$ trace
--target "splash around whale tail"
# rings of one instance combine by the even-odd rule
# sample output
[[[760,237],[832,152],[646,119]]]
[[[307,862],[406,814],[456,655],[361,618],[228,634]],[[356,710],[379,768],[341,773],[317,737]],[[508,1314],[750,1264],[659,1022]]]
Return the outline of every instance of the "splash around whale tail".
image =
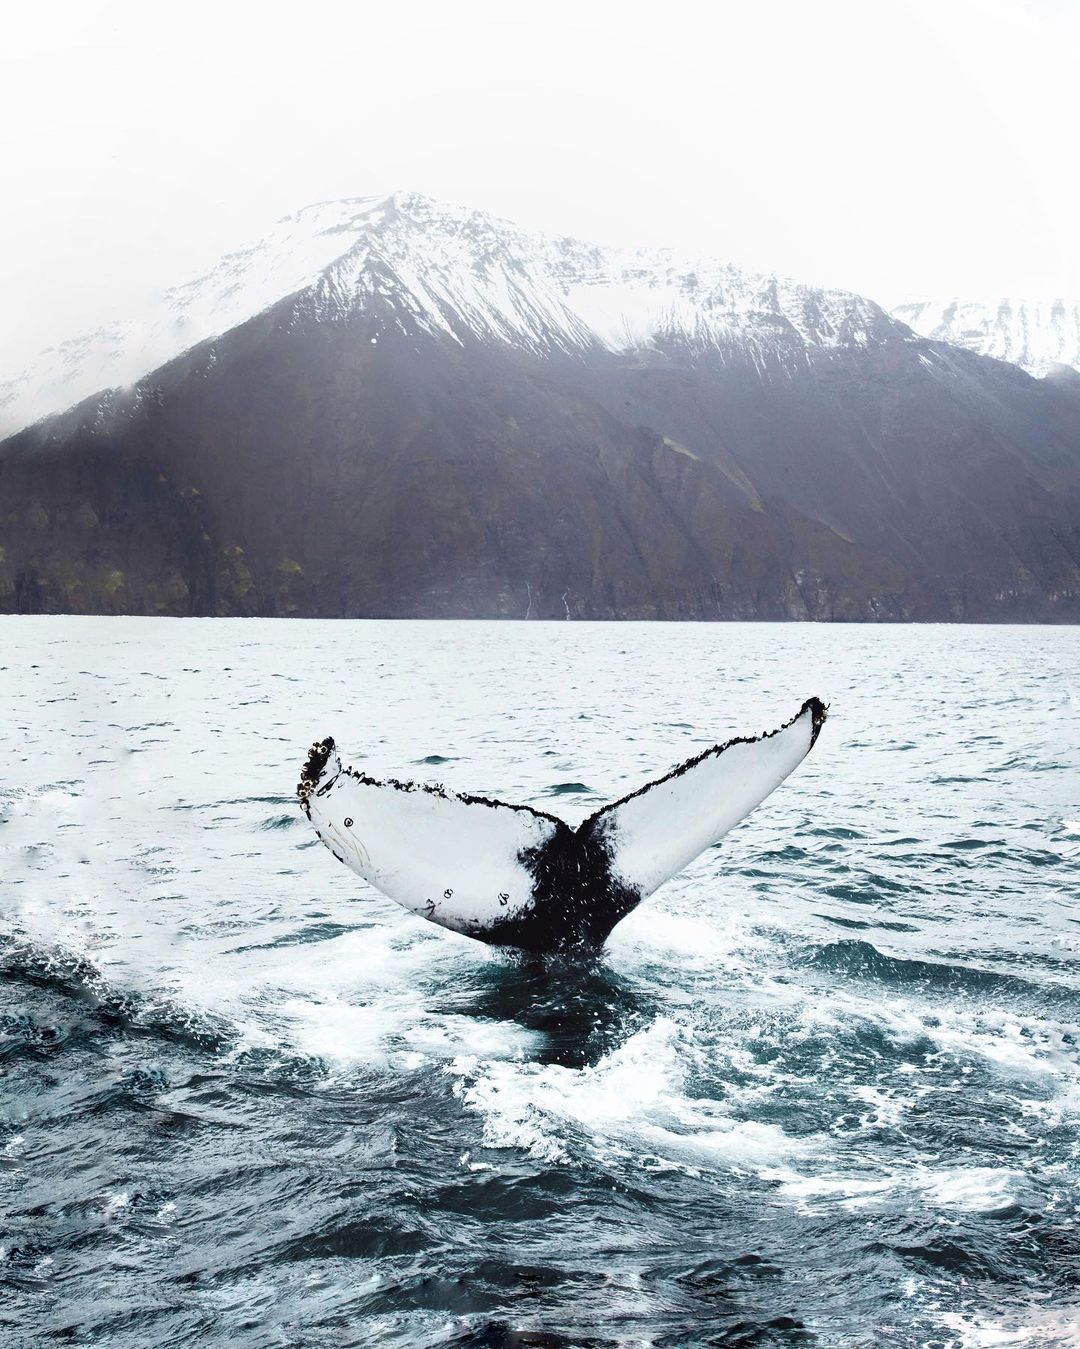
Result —
[[[822,701],[810,697],[792,719],[774,731],[713,746],[627,796],[597,811],[576,829],[546,812],[424,784],[374,779],[342,764],[332,737],[312,745],[297,788],[300,803],[317,834],[334,856],[387,896],[433,922],[485,942],[541,952],[596,948],[639,902],[723,836],[787,778],[812,749],[827,715]]]

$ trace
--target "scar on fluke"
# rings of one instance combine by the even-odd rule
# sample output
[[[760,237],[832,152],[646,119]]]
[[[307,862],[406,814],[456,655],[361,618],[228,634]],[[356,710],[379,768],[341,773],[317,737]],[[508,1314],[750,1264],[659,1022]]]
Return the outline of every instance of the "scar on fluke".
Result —
[[[818,698],[808,698],[795,716],[778,728],[755,737],[737,737],[708,748],[663,775],[593,813],[575,829],[545,810],[447,790],[443,785],[375,778],[342,764],[331,736],[311,745],[297,789],[302,808],[321,839],[335,856],[384,894],[431,921],[485,942],[539,952],[597,949],[616,925],[647,896],[730,830],[787,777],[814,747],[828,709]]]

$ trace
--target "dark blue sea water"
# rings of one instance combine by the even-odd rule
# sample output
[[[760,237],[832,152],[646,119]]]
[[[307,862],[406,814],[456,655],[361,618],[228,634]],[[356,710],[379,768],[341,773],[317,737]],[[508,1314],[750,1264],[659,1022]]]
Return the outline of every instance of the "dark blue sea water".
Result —
[[[1011,628],[386,623],[0,618],[0,703],[5,715],[0,814],[0,1339],[5,1345],[212,1346],[1058,1346],[1080,1340],[1080,630]],[[368,773],[417,776],[579,817],[716,741],[780,724],[812,693],[832,704],[829,722],[804,766],[743,825],[629,916],[593,963],[525,963],[424,923],[367,888],[315,841],[292,795],[307,745],[328,732]]]

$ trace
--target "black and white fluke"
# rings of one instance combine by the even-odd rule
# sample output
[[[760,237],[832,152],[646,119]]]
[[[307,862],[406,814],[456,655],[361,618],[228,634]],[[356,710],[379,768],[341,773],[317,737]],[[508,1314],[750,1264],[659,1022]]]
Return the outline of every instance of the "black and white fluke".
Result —
[[[298,785],[299,801],[321,840],[336,857],[387,896],[433,922],[485,942],[539,953],[600,947],[617,923],[646,897],[737,824],[797,767],[814,745],[827,713],[823,702],[810,697],[792,720],[773,732],[712,747],[635,792],[595,812],[575,829],[547,812],[411,782],[377,781],[342,764],[331,737],[312,746]]]

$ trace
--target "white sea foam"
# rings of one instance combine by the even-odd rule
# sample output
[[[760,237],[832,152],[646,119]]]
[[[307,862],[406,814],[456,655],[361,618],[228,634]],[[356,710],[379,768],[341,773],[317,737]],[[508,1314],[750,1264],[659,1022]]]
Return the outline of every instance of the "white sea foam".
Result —
[[[465,1103],[484,1117],[484,1142],[492,1148],[520,1148],[543,1161],[565,1160],[573,1154],[575,1138],[582,1137],[589,1153],[656,1163],[737,1167],[804,1153],[808,1146],[775,1126],[731,1117],[720,1102],[690,1098],[683,1092],[691,1060],[684,1031],[669,1018],[660,1018],[593,1065],[577,1068],[532,1063],[484,1062],[474,1056],[455,1060],[447,1070],[459,1080],[458,1091]]]
[[[535,1048],[536,1034],[514,1024],[440,1013],[434,1016],[426,1007],[422,997],[401,992],[359,1006],[345,1000],[292,999],[281,1004],[279,1009],[284,1033],[282,1042],[297,1053],[324,1061],[332,1070],[362,1066],[386,1066],[410,1072],[428,1063],[442,1063],[466,1053],[480,1053],[487,1059],[520,1058]]]
[[[1004,1314],[981,1316],[956,1312],[944,1312],[941,1317],[942,1323],[957,1334],[956,1349],[1011,1349],[1015,1346],[1025,1349],[1070,1349],[1080,1343],[1080,1304],[1056,1308],[1032,1303],[1029,1307]]]
[[[759,1173],[760,1177],[777,1185],[781,1194],[806,1212],[812,1212],[824,1205],[836,1204],[849,1211],[893,1204],[899,1196],[907,1203],[915,1202],[945,1211],[968,1212],[992,1212],[1013,1203],[1024,1178],[1021,1174],[1008,1169],[983,1167],[934,1169],[923,1164],[882,1174],[845,1175],[831,1172],[809,1175],[784,1168],[764,1168]]]

